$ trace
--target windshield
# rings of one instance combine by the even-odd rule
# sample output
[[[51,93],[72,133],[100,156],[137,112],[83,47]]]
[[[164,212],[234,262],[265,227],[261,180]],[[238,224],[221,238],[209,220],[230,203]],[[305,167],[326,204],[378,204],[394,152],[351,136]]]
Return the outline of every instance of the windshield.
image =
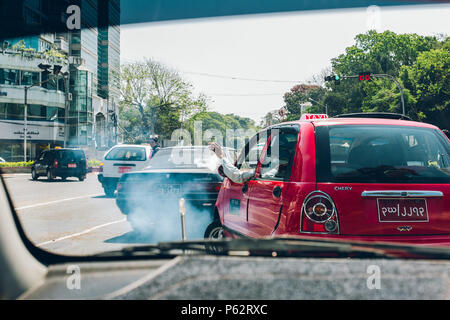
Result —
[[[173,1],[64,1],[42,0],[0,5],[0,169],[21,223],[32,244],[46,251],[69,256],[83,256],[167,241],[286,237],[336,240],[441,245],[450,244],[450,121],[450,35],[450,4],[442,2],[425,5],[398,1],[395,6],[371,1],[292,1],[292,9],[268,10],[268,4],[279,6],[286,1],[246,1],[229,11],[229,1],[174,1],[180,5],[164,5]],[[352,113],[354,117],[333,118]],[[361,120],[369,112],[373,118]],[[252,2],[256,10],[247,10]]]
[[[446,138],[442,133],[434,129],[407,127],[367,126],[341,126],[319,127],[317,131],[317,141],[329,140],[328,144],[319,145],[317,154],[318,162],[324,164],[317,169],[320,182],[359,182],[382,183],[450,183],[450,147]]]

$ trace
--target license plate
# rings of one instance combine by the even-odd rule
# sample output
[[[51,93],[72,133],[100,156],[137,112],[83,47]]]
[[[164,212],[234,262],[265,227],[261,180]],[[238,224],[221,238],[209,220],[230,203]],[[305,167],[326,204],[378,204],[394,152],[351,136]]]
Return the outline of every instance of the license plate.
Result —
[[[75,164],[68,164],[68,168],[75,168],[78,166]]]
[[[131,171],[132,168],[130,167],[118,167],[118,173],[123,174],[123,173],[127,173],[127,172]]]
[[[181,185],[177,184],[160,184],[162,185],[157,185],[157,191],[161,193],[167,194],[171,194],[178,195],[181,193]]]
[[[380,222],[429,222],[428,213],[426,199],[391,199],[393,198],[386,199],[380,198],[377,199],[378,209],[378,216]]]

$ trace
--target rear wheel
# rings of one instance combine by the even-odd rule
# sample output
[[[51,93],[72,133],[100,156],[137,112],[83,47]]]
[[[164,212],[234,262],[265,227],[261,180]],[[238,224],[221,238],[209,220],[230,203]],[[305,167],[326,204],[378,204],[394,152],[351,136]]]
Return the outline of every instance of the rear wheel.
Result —
[[[66,181],[67,179],[67,177],[65,176],[63,176],[61,177],[62,181]]]
[[[79,176],[78,178],[80,182],[84,181],[85,180],[85,176]]]
[[[223,228],[219,220],[214,220],[207,228],[205,231],[204,238],[212,240],[213,239],[222,239],[224,238],[223,233]]]
[[[38,179],[38,175],[36,173],[35,169],[32,169],[31,173],[32,177],[33,180],[37,180]]]
[[[54,176],[50,168],[49,170],[48,168],[47,173],[47,179],[48,181],[52,181],[54,180]]]
[[[110,186],[106,186],[105,185],[104,190],[106,196],[112,198],[110,197],[114,197],[115,188]]]
[[[210,240],[220,240],[225,238],[223,234],[223,227],[220,222],[219,220],[214,220],[207,228],[205,231],[204,238]],[[209,244],[205,246],[206,252],[210,254],[216,254],[220,255],[221,254],[225,251],[223,246]]]

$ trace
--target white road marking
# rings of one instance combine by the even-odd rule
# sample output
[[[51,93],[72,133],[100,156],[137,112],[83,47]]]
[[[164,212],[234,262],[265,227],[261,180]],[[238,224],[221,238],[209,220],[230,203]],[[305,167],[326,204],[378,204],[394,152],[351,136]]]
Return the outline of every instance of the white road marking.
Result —
[[[86,234],[98,229],[106,227],[115,224],[119,223],[124,222],[128,219],[124,218],[119,220],[107,223],[90,228],[83,231],[65,236],[55,239],[37,244],[36,246],[39,247],[68,239]]]
[[[15,208],[17,210],[23,210],[36,207],[45,206],[63,202],[75,200],[92,197],[99,196],[103,195],[103,193],[98,193],[100,194],[94,194],[77,197],[69,198],[62,199],[48,202],[35,204],[21,207]]]

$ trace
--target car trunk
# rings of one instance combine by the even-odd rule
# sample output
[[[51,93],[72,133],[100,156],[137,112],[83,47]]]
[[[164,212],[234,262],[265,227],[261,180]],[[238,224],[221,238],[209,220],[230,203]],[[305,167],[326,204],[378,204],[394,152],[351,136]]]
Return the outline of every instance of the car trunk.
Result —
[[[57,161],[58,163],[58,168],[70,171],[78,171],[82,170],[86,168],[86,159],[82,151],[72,150],[63,150],[59,152],[58,153]]]
[[[319,183],[317,187],[331,196],[335,203],[339,218],[341,235],[416,235],[450,234],[450,186],[446,184],[430,184],[425,186],[421,184],[394,184],[387,186],[383,184],[339,184]]]
[[[222,180],[219,175],[208,170],[197,169],[195,170],[159,170],[131,173],[124,175],[120,182],[120,193],[129,195],[133,197],[141,197],[144,195],[147,197],[186,197],[190,199],[203,199],[205,194],[218,194]]]

